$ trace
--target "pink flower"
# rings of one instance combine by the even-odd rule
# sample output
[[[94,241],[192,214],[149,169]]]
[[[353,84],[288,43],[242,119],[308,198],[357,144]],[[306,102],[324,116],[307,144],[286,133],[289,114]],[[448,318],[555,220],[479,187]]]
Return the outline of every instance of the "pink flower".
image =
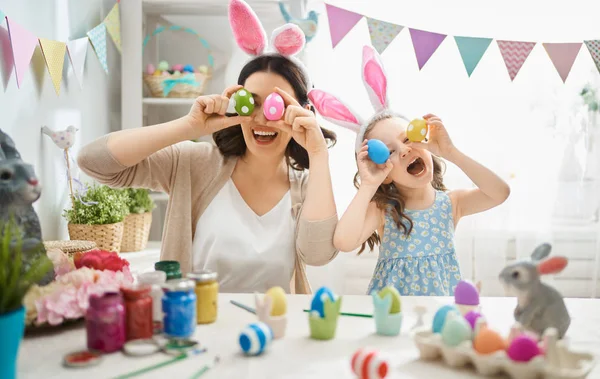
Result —
[[[81,286],[83,283],[96,281],[97,273],[95,270],[86,267],[82,267],[82,268],[72,271],[64,275],[57,278],[56,281],[63,285],[72,285],[77,288]]]
[[[68,255],[59,249],[50,249],[46,251],[48,258],[53,262],[54,271],[57,276],[63,275],[75,269],[74,263],[69,259]]]

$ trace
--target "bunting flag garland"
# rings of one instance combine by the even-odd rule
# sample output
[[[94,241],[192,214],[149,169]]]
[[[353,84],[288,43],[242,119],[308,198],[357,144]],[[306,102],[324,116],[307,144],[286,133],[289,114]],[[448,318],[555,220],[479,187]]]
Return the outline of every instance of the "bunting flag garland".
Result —
[[[497,40],[498,45],[508,71],[511,81],[514,81],[515,78],[533,49],[537,43],[531,42],[511,41]]]
[[[547,53],[564,83],[566,80],[577,56],[581,48],[582,43],[544,43],[543,45]]]
[[[584,41],[584,42],[590,53],[599,72],[600,74],[600,40],[587,40],[589,41]]]
[[[88,36],[100,63],[105,72],[108,74],[107,56],[106,35],[106,26],[102,23],[101,23],[87,33]]]
[[[38,38],[30,32],[13,21],[6,17],[8,28],[10,41],[13,52],[14,66],[17,84],[18,88],[20,88],[26,71],[28,68],[32,56],[38,43]]]
[[[412,41],[419,68],[421,70],[437,49],[447,36],[447,35],[415,29],[409,28]]]
[[[380,54],[382,54],[388,46],[396,37],[402,30],[403,26],[394,24],[379,20],[371,18],[367,18],[367,22],[372,45],[376,50]]]
[[[113,7],[104,20],[104,24],[108,33],[113,41],[118,51],[121,53],[122,49],[121,42],[120,21],[120,17],[119,6],[117,2]]]
[[[56,41],[40,38],[39,41],[49,73],[57,95],[59,95],[60,91],[66,46],[65,42]]]
[[[493,40],[490,38],[481,38],[465,37],[455,36],[455,40],[462,58],[465,68],[469,77],[470,77]]]
[[[88,38],[84,37],[76,40],[69,41],[67,44],[67,49],[69,57],[71,64],[69,72],[73,71],[72,72],[80,86],[80,88],[83,88],[83,82],[84,66],[86,58],[87,52],[88,42]]]
[[[332,44],[334,49],[337,45],[358,22],[362,19],[362,15],[340,8],[327,4],[326,7],[329,21]]]

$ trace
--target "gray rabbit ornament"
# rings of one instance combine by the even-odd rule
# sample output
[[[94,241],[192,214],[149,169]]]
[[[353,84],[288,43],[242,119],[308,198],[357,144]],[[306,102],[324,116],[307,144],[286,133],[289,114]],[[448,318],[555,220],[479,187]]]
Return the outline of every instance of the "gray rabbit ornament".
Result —
[[[560,273],[568,264],[567,258],[559,256],[548,257],[552,249],[550,244],[545,243],[538,246],[531,255],[531,260],[518,261],[504,268],[499,275],[499,280],[503,285],[507,294],[517,298],[517,305],[514,311],[514,318],[525,329],[542,336],[545,330],[549,328],[556,328],[559,338],[563,338],[569,328],[571,320],[562,296],[557,290],[541,281],[541,275]]]

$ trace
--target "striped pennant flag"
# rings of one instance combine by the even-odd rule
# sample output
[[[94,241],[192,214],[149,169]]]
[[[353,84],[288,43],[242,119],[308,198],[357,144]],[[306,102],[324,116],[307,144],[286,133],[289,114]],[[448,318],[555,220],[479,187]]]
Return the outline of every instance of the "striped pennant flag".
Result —
[[[510,41],[502,40],[497,40],[497,43],[511,79],[513,81],[520,70],[536,44],[535,42]]]

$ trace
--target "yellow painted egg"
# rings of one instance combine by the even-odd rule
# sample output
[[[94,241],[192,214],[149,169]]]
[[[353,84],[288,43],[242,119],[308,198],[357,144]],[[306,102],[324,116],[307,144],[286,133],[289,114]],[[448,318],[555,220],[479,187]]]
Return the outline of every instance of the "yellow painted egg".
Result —
[[[410,141],[415,142],[420,142],[424,140],[427,134],[428,130],[428,126],[425,120],[421,119],[412,120],[407,129],[407,137]]]
[[[272,305],[271,312],[271,316],[281,316],[286,314],[287,306],[287,301],[285,291],[280,287],[276,286],[269,289],[265,294],[267,296],[271,298]]]
[[[160,76],[162,75],[162,71],[160,70],[155,70],[152,75],[155,76]]]

